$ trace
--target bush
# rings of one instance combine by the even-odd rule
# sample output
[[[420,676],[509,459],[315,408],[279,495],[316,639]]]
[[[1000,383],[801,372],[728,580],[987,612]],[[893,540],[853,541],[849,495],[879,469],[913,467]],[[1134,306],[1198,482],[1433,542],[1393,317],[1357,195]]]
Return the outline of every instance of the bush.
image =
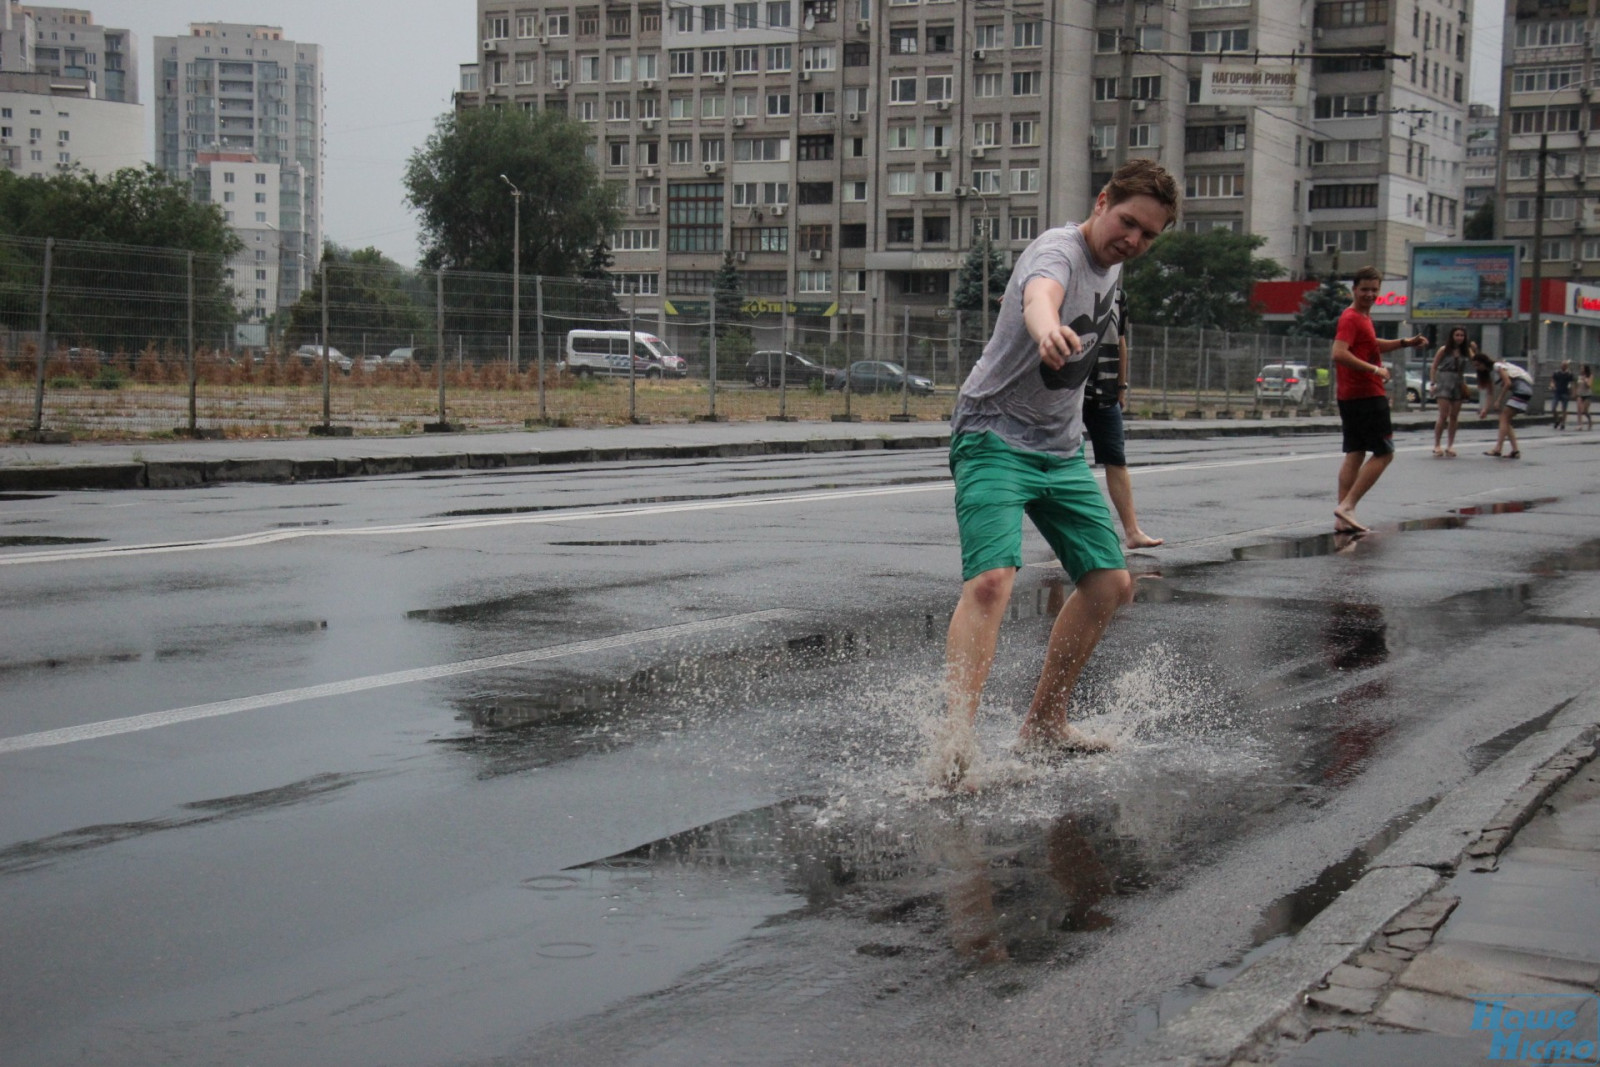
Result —
[[[115,366],[103,365],[90,383],[93,388],[104,390],[119,390],[125,382],[127,376]]]

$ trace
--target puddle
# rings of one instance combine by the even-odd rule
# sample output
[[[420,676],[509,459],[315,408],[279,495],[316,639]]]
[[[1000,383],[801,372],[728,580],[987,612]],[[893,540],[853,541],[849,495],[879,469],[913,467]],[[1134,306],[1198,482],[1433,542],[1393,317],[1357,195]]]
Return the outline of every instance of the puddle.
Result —
[[[9,502],[51,499],[53,494],[8,493],[0,493],[0,502]]]
[[[284,529],[290,529],[320,527],[331,525],[331,520],[313,520],[282,522],[272,524],[272,528]]]
[[[666,542],[655,540],[646,540],[634,539],[632,540],[604,540],[582,541],[556,541],[548,543],[553,547],[653,547],[668,543],[682,543],[680,542]]]
[[[0,536],[0,547],[41,547],[77,544],[102,543],[108,539],[95,537],[72,537],[12,535],[10,536]]]
[[[1464,516],[1520,513],[1532,510],[1537,507],[1557,503],[1560,498],[1548,497],[1527,501],[1497,502],[1452,509],[1454,514]]]
[[[1561,703],[1547,712],[1516,726],[1510,728],[1493,738],[1472,747],[1466,755],[1466,759],[1474,774],[1484,769],[1509,752],[1525,739],[1544,730],[1555,717],[1570,704],[1570,700]]]
[[[1235,561],[1281,560],[1335,555],[1354,550],[1370,535],[1335,533],[1323,533],[1304,538],[1280,540],[1236,548],[1231,552]],[[1401,521],[1395,528],[1400,532],[1419,532],[1462,529],[1472,516],[1523,513],[1540,506],[1558,502],[1559,498],[1550,497],[1532,500],[1494,503],[1452,509],[1449,515]]]

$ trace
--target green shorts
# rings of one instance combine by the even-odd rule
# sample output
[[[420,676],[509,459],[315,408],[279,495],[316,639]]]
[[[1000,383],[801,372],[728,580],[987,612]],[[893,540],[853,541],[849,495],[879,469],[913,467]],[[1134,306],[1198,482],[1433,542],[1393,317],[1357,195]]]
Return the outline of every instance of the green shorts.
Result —
[[[1025,512],[1050,546],[1074,583],[1091,571],[1101,569],[1125,570],[1125,560],[1107,503],[1081,452],[1069,458],[1015,449],[990,432],[953,434],[950,449],[950,464],[955,479],[957,520],[961,539],[964,582],[991,569],[1022,566],[1022,517]]]

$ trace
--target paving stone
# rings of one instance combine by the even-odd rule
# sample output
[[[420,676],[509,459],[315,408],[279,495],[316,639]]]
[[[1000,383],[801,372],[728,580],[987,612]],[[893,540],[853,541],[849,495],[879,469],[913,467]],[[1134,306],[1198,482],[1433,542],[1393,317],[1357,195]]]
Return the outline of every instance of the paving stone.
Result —
[[[1581,849],[1520,844],[1520,841],[1504,854],[1508,860],[1519,861],[1572,870],[1600,873],[1600,852],[1593,849]]]
[[[1385,971],[1390,974],[1396,974],[1405,969],[1408,961],[1395,955],[1378,951],[1371,951],[1359,955],[1351,962],[1355,965],[1364,968],[1371,968]]]
[[[1328,1010],[1356,1014],[1365,1014],[1372,1011],[1382,992],[1378,989],[1362,989],[1335,985],[1323,990],[1314,991],[1306,994],[1305,1001],[1311,1006]]]
[[[1328,978],[1329,985],[1360,989],[1378,989],[1387,984],[1392,976],[1392,972],[1380,969],[1359,967],[1348,964],[1341,964],[1332,971]]]
[[[1573,992],[1572,987],[1546,979],[1510,971],[1482,962],[1444,955],[1431,951],[1419,956],[1398,978],[1398,984],[1403,987],[1468,1000],[1487,994],[1561,994]]]
[[[1472,1002],[1413,989],[1396,988],[1371,1015],[1374,1021],[1411,1030],[1445,1034],[1462,1037],[1471,1036]]]
[[[1364,1030],[1356,1033],[1331,1031],[1316,1035],[1302,1047],[1287,1051],[1277,1062],[1277,1067],[1408,1067],[1461,1067],[1465,1064],[1479,1064],[1485,1061],[1489,1045],[1486,1035],[1464,1038],[1425,1033],[1408,1033]]]
[[[1386,934],[1393,934],[1411,930],[1436,930],[1445,920],[1459,902],[1457,897],[1451,896],[1424,900],[1407,909],[1386,925],[1382,931]]]
[[[1415,953],[1427,947],[1432,941],[1431,931],[1419,930],[1407,930],[1386,937],[1387,944],[1391,947],[1405,950]]]
[[[1548,979],[1552,981],[1593,988],[1600,984],[1600,962],[1574,960],[1548,954],[1527,952],[1515,949],[1464,942],[1445,942],[1437,943],[1430,951],[1430,955],[1453,958],[1505,971],[1520,976],[1524,975]]]

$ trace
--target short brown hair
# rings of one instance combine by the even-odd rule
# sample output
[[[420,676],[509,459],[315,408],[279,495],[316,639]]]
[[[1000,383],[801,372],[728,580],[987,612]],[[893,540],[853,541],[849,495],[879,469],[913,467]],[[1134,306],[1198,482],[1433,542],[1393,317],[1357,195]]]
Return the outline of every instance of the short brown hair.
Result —
[[[1127,160],[1113,175],[1102,191],[1106,198],[1107,206],[1115,206],[1135,196],[1142,195],[1149,196],[1168,209],[1173,219],[1177,218],[1180,202],[1180,192],[1176,181],[1168,171],[1154,160],[1140,157]]]
[[[1363,281],[1368,280],[1373,280],[1381,283],[1384,277],[1381,271],[1374,266],[1367,265],[1360,268],[1353,274],[1353,281],[1358,284]]]

